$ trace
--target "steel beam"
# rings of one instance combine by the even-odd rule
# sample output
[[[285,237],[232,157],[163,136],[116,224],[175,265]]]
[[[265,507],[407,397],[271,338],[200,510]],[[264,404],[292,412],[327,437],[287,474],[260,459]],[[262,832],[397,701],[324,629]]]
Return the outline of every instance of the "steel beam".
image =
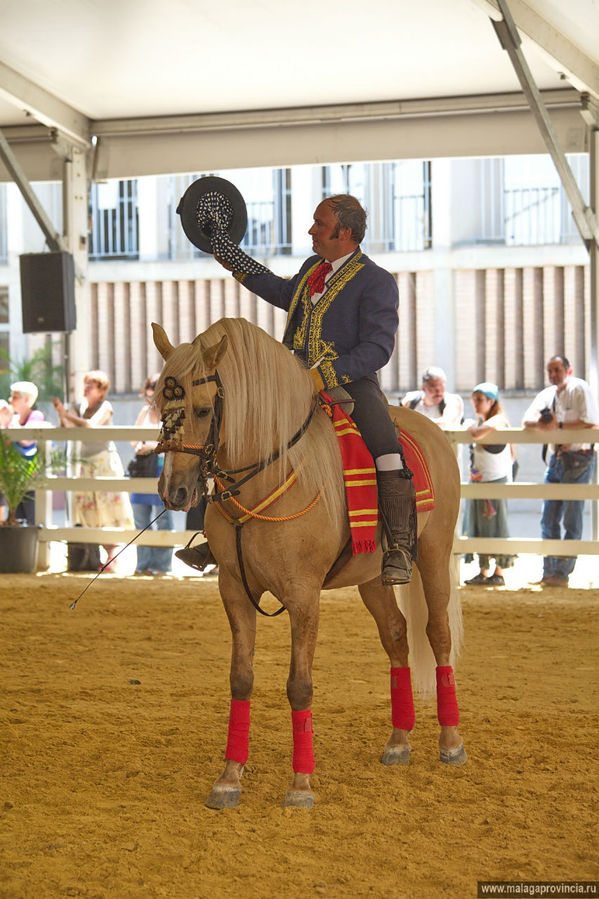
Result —
[[[510,9],[518,30],[532,41],[554,71],[563,76],[580,92],[591,92],[599,101],[599,67],[595,59],[591,58],[577,45],[547,19],[542,16],[523,0],[510,0]],[[502,15],[500,0],[474,0],[492,19],[500,20]],[[591,30],[594,22],[589,21],[586,26]],[[567,1],[563,3],[564,7],[568,7]]]
[[[0,61],[0,96],[19,109],[24,111],[48,128],[58,130],[79,146],[90,148],[89,119],[78,111]]]
[[[68,251],[66,245],[60,235],[55,229],[45,211],[1,130],[0,131],[0,157],[20,191],[26,203],[44,234],[49,249],[54,252],[63,251]]]
[[[555,165],[571,205],[574,219],[578,229],[588,248],[590,240],[599,245],[599,224],[592,209],[586,206],[581,193],[566,158],[557,139],[555,132],[539,91],[521,49],[521,41],[506,0],[496,0],[504,19],[500,21],[490,19],[503,48],[507,51],[524,93],[527,98],[542,137]]]

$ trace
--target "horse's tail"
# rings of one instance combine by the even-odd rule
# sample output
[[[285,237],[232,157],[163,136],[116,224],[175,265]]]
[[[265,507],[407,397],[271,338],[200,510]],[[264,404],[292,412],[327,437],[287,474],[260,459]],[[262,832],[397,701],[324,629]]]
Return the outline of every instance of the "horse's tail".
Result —
[[[400,589],[400,608],[407,622],[410,659],[414,690],[425,700],[436,693],[436,662],[426,632],[426,627],[428,620],[428,610],[420,573],[415,566],[410,584]],[[451,635],[451,648],[450,663],[455,669],[461,648],[463,636],[462,612],[459,598],[457,565],[450,564],[450,595],[447,609]]]

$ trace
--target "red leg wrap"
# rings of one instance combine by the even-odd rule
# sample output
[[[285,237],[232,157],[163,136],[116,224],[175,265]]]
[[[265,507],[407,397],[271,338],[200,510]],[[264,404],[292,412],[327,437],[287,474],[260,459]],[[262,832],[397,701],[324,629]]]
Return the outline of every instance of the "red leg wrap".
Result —
[[[250,700],[246,701],[232,699],[230,705],[230,712],[227,744],[226,749],[225,758],[239,763],[245,765],[247,761],[249,753],[250,704]]]
[[[391,714],[393,727],[410,731],[414,728],[415,720],[415,713],[412,690],[410,671],[410,667],[392,667],[390,680],[391,698]]]
[[[308,710],[292,711],[293,741],[293,769],[295,773],[306,773],[310,774],[314,771],[315,763],[313,744],[312,711]]]
[[[437,705],[438,721],[441,726],[457,726],[459,722],[459,713],[456,695],[454,676],[452,666],[438,666],[436,669],[437,691]]]

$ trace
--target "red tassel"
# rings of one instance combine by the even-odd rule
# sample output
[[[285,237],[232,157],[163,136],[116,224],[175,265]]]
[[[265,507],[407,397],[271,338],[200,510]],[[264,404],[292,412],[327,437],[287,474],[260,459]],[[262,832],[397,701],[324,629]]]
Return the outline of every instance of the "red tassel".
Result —
[[[352,555],[355,555],[365,553],[374,553],[376,550],[376,543],[371,540],[362,540],[358,541],[352,541]]]

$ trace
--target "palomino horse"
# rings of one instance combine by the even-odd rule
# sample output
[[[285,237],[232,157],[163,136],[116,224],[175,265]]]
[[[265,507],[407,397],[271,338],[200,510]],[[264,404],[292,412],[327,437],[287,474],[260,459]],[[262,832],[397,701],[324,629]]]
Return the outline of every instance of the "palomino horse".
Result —
[[[459,471],[452,448],[442,431],[424,416],[403,408],[389,410],[398,424],[414,437],[427,461],[436,496],[435,508],[418,516],[418,563],[411,584],[399,589],[409,624],[397,605],[394,589],[381,584],[381,548],[374,553],[343,557],[349,534],[340,450],[330,419],[317,401],[309,374],[287,348],[244,319],[221,319],[189,343],[173,347],[161,326],[153,324],[155,345],[166,362],[155,391],[163,422],[158,450],[166,453],[158,490],[168,508],[187,509],[196,502],[212,474],[217,488],[205,517],[206,534],[219,566],[219,588],[232,632],[230,720],[224,770],[214,785],[206,804],[216,809],[238,805],[240,780],[248,755],[250,698],[252,693],[256,614],[263,592],[271,592],[289,613],[292,643],[287,693],[292,712],[294,775],[284,805],[311,807],[314,800],[309,780],[314,767],[312,743],[312,664],[317,639],[320,589],[358,585],[361,597],[374,618],[391,666],[392,729],[381,760],[386,764],[406,764],[409,760],[408,734],[415,722],[408,657],[408,635],[416,683],[425,692],[431,692],[436,678],[441,761],[458,765],[467,759],[458,730],[458,712],[452,666],[461,625],[451,553],[459,502]]]

